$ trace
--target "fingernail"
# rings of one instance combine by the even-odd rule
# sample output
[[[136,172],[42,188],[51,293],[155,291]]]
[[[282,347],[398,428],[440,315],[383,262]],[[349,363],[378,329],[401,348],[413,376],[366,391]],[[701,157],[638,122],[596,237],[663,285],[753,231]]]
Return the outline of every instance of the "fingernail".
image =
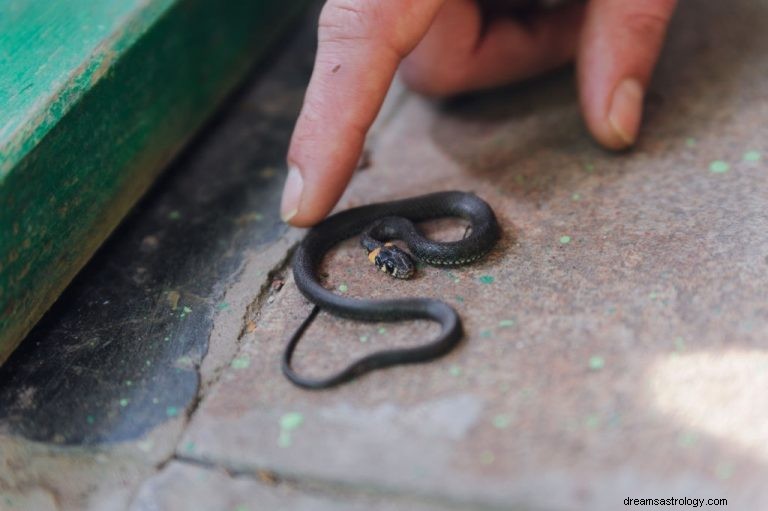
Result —
[[[292,165],[289,169],[283,192],[281,207],[281,217],[284,222],[287,222],[297,214],[300,205],[303,187],[303,179],[300,171],[298,167]]]
[[[617,135],[628,145],[632,145],[635,141],[637,137],[642,111],[643,88],[638,80],[631,78],[623,80],[614,91],[608,115],[608,120]]]

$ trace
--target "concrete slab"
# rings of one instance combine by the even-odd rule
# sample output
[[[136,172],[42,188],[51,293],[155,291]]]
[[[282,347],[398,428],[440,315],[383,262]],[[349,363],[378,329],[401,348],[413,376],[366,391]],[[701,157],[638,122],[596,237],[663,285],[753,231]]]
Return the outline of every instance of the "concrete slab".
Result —
[[[617,509],[626,498],[725,498],[736,510],[768,507],[768,441],[766,387],[768,316],[768,238],[764,213],[768,208],[768,101],[768,40],[762,35],[768,1],[682,3],[648,101],[646,121],[638,148],[627,154],[606,154],[591,141],[582,126],[570,74],[566,72],[509,89],[438,105],[410,97],[378,133],[372,167],[358,174],[341,207],[446,189],[473,190],[491,203],[503,223],[504,239],[488,259],[474,266],[449,271],[427,268],[413,282],[392,282],[372,269],[354,240],[343,245],[326,260],[327,284],[352,296],[436,296],[456,307],[465,322],[467,337],[461,348],[437,363],[384,370],[333,391],[313,393],[294,388],[280,375],[279,362],[286,338],[310,310],[289,276],[250,318],[253,327],[243,335],[241,348],[194,416],[176,455],[248,473],[267,469],[281,476],[341,487],[420,496],[470,508],[515,509]],[[434,332],[429,324],[358,324],[321,315],[297,353],[297,367],[311,375],[329,371],[371,349],[420,341]],[[439,222],[428,228],[435,236],[458,237],[464,229],[455,223]]]
[[[129,509],[133,511],[187,511],[191,509],[244,511],[275,510],[318,511],[391,511],[406,509],[417,511],[439,511],[445,509],[432,504],[424,504],[400,499],[386,500],[380,497],[362,496],[350,497],[316,490],[312,491],[299,490],[271,479],[269,474],[262,474],[260,481],[242,476],[231,475],[222,470],[211,469],[173,461],[167,468],[144,484]]]

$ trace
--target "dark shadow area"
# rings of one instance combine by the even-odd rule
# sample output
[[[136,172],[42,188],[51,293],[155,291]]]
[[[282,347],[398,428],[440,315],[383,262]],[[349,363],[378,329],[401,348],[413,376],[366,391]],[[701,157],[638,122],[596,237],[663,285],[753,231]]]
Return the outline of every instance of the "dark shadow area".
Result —
[[[136,438],[163,421],[183,413],[194,400],[199,383],[198,366],[206,351],[214,314],[227,312],[229,305],[220,301],[226,286],[240,268],[244,252],[277,239],[286,229],[278,214],[287,145],[311,68],[314,51],[314,15],[310,14],[301,25],[288,31],[294,35],[279,42],[272,59],[257,66],[246,82],[176,160],[108,240],[0,370],[0,428],[36,441],[64,444],[94,444]]]

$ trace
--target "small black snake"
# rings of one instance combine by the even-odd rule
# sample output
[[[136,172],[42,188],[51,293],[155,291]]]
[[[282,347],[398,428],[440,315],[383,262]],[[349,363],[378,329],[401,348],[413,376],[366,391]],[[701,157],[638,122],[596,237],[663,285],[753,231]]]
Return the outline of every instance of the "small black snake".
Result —
[[[357,299],[340,296],[323,287],[315,273],[326,253],[340,241],[363,233],[361,242],[378,268],[395,277],[408,279],[414,268],[407,254],[388,241],[395,239],[404,241],[413,256],[427,264],[446,267],[463,265],[480,259],[493,247],[499,237],[500,229],[494,213],[487,203],[472,193],[450,191],[430,194],[402,200],[373,204],[354,208],[332,215],[311,229],[298,247],[293,260],[294,279],[299,289],[307,299],[315,303],[315,307],[290,339],[283,355],[282,369],[287,378],[298,386],[311,389],[327,388],[346,382],[372,370],[400,364],[424,362],[446,354],[457,345],[463,335],[461,321],[454,309],[442,301],[426,298],[416,298],[381,300]],[[292,356],[302,335],[318,313],[321,308],[339,316],[363,321],[393,321],[413,319],[426,319],[438,322],[442,330],[435,340],[417,347],[383,350],[362,357],[334,375],[320,379],[311,379],[300,376],[291,367]],[[471,222],[466,236],[459,241],[438,242],[425,238],[413,223],[443,217],[459,217]]]

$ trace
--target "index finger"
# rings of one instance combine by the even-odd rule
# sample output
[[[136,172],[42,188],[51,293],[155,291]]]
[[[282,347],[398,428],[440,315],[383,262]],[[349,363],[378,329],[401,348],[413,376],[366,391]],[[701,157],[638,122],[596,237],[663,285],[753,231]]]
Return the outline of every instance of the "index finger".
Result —
[[[312,225],[323,218],[334,206],[347,184],[361,153],[366,134],[380,108],[400,61],[407,55],[424,35],[444,0],[328,0],[321,13],[318,30],[318,48],[313,72],[292,138],[288,155],[289,170],[283,195],[281,214],[284,220],[298,226]]]

